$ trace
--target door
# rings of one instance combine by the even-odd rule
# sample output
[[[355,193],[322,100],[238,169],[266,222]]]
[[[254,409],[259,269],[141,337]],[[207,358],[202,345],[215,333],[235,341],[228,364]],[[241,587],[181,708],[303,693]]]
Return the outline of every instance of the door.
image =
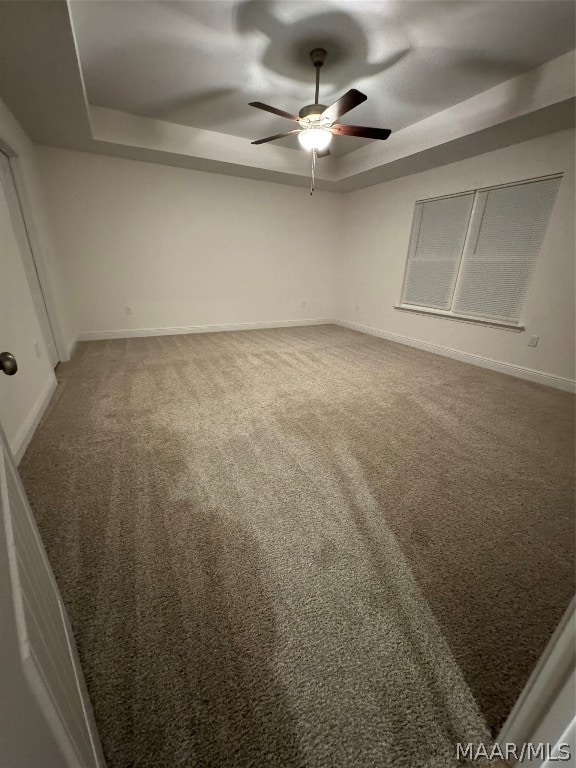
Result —
[[[70,625],[29,505],[3,432],[0,427],[0,764],[0,768],[104,768],[104,761]],[[16,361],[6,355],[0,355],[0,366],[8,373],[15,373]],[[17,377],[10,382],[18,387]]]
[[[59,359],[42,289],[23,214],[9,159],[4,153],[0,151],[0,181],[8,207],[11,222],[19,248],[36,314],[48,356],[53,368],[58,364]]]

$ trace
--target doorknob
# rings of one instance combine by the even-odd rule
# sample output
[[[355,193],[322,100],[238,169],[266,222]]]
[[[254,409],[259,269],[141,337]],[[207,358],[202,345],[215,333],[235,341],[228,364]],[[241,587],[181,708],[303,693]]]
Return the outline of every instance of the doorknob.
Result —
[[[16,359],[12,353],[8,352],[2,352],[0,355],[0,369],[7,375],[14,375],[18,369]]]

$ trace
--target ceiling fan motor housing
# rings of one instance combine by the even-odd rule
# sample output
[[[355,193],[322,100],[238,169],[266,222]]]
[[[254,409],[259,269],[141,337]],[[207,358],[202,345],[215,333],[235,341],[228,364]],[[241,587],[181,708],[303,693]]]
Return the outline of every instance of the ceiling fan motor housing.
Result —
[[[328,106],[321,104],[311,104],[302,108],[299,112],[299,118],[305,118],[311,115],[317,114],[320,115]]]

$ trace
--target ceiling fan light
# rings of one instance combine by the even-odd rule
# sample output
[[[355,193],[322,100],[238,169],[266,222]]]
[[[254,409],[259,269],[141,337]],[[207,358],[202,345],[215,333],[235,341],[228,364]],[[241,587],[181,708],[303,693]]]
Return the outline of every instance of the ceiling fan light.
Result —
[[[315,150],[320,151],[325,150],[330,144],[332,137],[331,131],[325,128],[317,126],[319,127],[311,127],[304,130],[298,134],[298,139],[302,147],[309,151]]]

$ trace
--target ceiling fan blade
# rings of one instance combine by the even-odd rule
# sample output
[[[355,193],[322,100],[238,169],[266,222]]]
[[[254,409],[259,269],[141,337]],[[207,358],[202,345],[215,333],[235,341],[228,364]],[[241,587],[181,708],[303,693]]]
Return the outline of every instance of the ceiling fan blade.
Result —
[[[287,112],[276,108],[272,106],[259,102],[252,102],[248,105],[257,108],[287,119],[298,122],[298,117]]]
[[[296,129],[294,130],[285,132],[251,142],[251,144],[257,145],[283,138],[290,135],[300,133],[302,129]]]
[[[386,140],[391,135],[391,130],[360,126],[333,124],[330,129],[334,134],[341,135],[346,135],[372,139]]]
[[[366,100],[368,96],[355,89],[351,89],[330,106],[322,113],[322,117],[332,122],[336,121],[340,117],[354,108]]]
[[[316,153],[316,157],[318,158],[322,158],[330,155],[331,153],[329,149],[327,148],[328,149],[317,151]]]

